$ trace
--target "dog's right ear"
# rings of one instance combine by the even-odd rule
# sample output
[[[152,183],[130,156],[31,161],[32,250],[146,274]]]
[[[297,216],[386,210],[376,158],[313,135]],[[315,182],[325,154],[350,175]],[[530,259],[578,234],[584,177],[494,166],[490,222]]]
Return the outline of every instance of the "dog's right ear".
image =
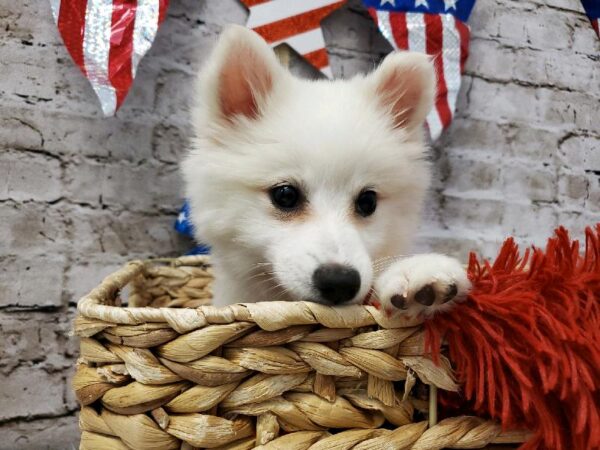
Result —
[[[232,123],[238,118],[242,117],[254,119],[260,116],[261,111],[278,81],[285,73],[269,45],[256,33],[244,27],[237,25],[229,25],[222,34],[218,43],[202,75],[199,80],[204,99],[208,104],[211,119],[223,120]]]
[[[421,127],[433,105],[436,89],[436,79],[432,61],[429,56],[420,53],[401,51],[388,55],[377,70],[370,75],[368,80],[371,84],[376,97],[380,99],[380,103],[390,114],[394,128],[404,128],[408,130],[413,130]]]

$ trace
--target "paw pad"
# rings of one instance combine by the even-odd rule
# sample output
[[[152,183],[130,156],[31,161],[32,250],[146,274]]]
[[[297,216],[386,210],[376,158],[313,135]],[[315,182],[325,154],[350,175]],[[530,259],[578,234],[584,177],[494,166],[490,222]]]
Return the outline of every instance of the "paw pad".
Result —
[[[381,310],[386,312],[391,311],[411,316],[426,315],[448,310],[453,304],[466,296],[470,286],[466,271],[459,261],[442,255],[434,254],[427,254],[423,255],[416,255],[398,260],[389,266],[375,281],[374,291],[381,302]]]
[[[390,299],[392,305],[399,309],[404,310],[408,309],[407,300],[406,296],[395,294]]]
[[[448,288],[447,292],[442,301],[442,303],[446,303],[450,301],[456,297],[458,293],[458,288],[456,284],[451,284]]]
[[[418,303],[425,306],[431,306],[435,302],[436,294],[435,290],[432,284],[428,284],[415,293],[414,300]]]

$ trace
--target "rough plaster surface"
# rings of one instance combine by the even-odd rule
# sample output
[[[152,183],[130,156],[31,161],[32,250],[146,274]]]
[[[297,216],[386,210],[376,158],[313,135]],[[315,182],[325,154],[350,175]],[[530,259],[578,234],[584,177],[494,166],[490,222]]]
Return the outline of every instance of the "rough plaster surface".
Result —
[[[235,0],[173,0],[168,17],[151,52],[142,63],[131,95],[116,118],[102,119],[93,92],[65,51],[45,1],[0,1],[0,437],[0,449],[68,449],[77,447],[76,403],[67,385],[77,353],[77,344],[68,335],[76,300],[126,259],[156,255],[177,255],[189,245],[174,234],[171,227],[182,196],[177,164],[186,144],[189,94],[193,75],[224,23],[243,23],[246,13]],[[472,32],[471,54],[454,124],[432,151],[436,176],[419,245],[464,257],[470,249],[491,256],[504,236],[516,235],[520,242],[541,244],[555,226],[563,223],[580,236],[583,226],[600,220],[600,46],[578,0],[478,0],[470,21]],[[356,0],[324,21],[334,74],[347,77],[370,68],[390,49]],[[295,61],[295,70],[314,76],[307,67]]]

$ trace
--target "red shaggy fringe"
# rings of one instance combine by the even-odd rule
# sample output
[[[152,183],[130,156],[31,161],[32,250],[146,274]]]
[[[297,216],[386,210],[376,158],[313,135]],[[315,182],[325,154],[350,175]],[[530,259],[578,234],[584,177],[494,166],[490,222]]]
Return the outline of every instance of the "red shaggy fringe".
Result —
[[[473,253],[470,257],[468,272],[473,287],[466,302],[428,321],[426,346],[437,359],[441,341],[447,341],[449,354],[463,388],[462,394],[443,397],[442,404],[449,408],[456,408],[499,420],[505,430],[527,428],[534,433],[532,438],[522,446],[521,450],[600,450],[600,223],[595,229],[587,228],[585,250],[581,255],[579,241],[572,241],[564,228],[557,229],[554,237],[549,239],[545,251],[535,248],[527,249],[522,257],[512,237],[506,240],[493,264],[487,261],[480,262]]]

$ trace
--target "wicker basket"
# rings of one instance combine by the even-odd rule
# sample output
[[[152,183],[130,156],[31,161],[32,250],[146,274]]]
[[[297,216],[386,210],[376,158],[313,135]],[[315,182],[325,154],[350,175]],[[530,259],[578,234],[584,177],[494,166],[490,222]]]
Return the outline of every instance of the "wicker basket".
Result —
[[[134,261],[110,276],[79,302],[74,332],[81,338],[81,355],[72,386],[82,407],[80,417],[81,449],[92,450],[132,449],[147,450],[208,448],[231,449],[405,449],[484,448],[490,444],[522,442],[524,435],[503,433],[497,424],[473,417],[455,417],[436,423],[436,389],[457,390],[448,361],[439,367],[423,354],[423,331],[419,323],[400,318],[390,319],[371,306],[330,307],[309,303],[264,302],[217,309],[210,305],[212,273],[207,257],[184,257],[176,260]],[[128,307],[121,307],[121,293],[128,289]]]

